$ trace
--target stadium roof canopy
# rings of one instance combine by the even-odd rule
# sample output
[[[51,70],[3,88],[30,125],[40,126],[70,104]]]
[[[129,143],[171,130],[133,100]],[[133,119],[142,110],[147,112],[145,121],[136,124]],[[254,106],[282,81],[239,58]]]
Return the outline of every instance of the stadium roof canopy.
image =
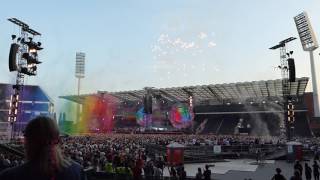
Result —
[[[213,102],[217,103],[230,102],[242,100],[253,99],[257,99],[280,98],[283,96],[282,86],[282,82],[281,78],[276,80],[259,81],[247,82],[243,82],[223,84],[212,84],[208,85],[188,86],[183,87],[161,88],[151,88],[154,97],[165,99],[165,100],[175,102],[185,102],[189,101],[190,94],[198,102]],[[144,96],[150,88],[146,88],[141,90],[123,91],[115,92],[99,91],[94,94],[85,94],[78,96],[77,95],[61,96],[59,97],[71,101],[78,103],[83,103],[84,99],[89,96],[107,97],[112,97],[114,100],[119,102],[142,101]],[[302,96],[305,92],[306,87],[308,83],[309,78],[305,77],[297,78],[296,81],[291,83],[290,94],[293,97]]]

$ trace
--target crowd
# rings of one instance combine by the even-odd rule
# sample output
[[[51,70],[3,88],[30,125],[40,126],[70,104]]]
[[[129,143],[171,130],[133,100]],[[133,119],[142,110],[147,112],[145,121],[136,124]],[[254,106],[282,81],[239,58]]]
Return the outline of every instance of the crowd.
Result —
[[[170,168],[166,164],[166,156],[161,156],[151,157],[146,147],[149,144],[155,144],[165,146],[173,142],[177,142],[186,146],[219,145],[225,145],[225,146],[242,144],[246,145],[255,144],[284,144],[286,141],[273,137],[236,136],[218,135],[192,135],[172,134],[168,135],[162,134],[119,134],[114,133],[110,134],[98,134],[79,136],[60,137],[60,146],[65,158],[76,162],[86,169],[91,169],[96,172],[102,172],[135,179],[141,179],[143,176],[155,179],[161,179],[165,168],[169,168],[170,176],[174,179],[185,179],[187,173],[182,165],[180,166]],[[0,170],[5,168],[19,165],[25,163],[22,158],[0,151]],[[205,169],[199,168],[195,178],[198,179],[210,179],[211,172],[208,166]],[[308,144],[313,147],[317,145],[315,141]]]
[[[20,157],[13,154],[9,153],[5,151],[0,151],[0,171],[10,167],[14,167],[20,165],[24,163],[24,159]]]
[[[94,135],[60,137],[60,146],[66,158],[75,161],[86,169],[92,169],[96,172],[103,172],[131,177],[135,179],[139,179],[143,176],[150,176],[159,179],[163,176],[163,172],[165,167],[166,157],[164,156],[150,157],[145,145],[154,144],[166,146],[172,142],[177,142],[184,145],[189,146],[216,145],[255,144],[253,143],[264,144],[275,144],[280,142],[275,138],[259,138],[247,136],[228,136],[206,135],[180,135],[148,134],[96,134]],[[9,154],[2,153],[0,156],[0,168],[13,167],[24,163],[23,159]],[[186,174],[182,167],[170,168],[170,176],[182,179]],[[209,171],[203,172],[203,177],[207,177],[205,175]],[[201,175],[201,168],[198,174]]]
[[[93,168],[97,172],[103,171],[108,173],[112,173],[121,174],[138,178],[142,176],[142,171],[144,168],[145,175],[149,175],[150,169],[158,175],[159,170],[163,171],[164,165],[164,160],[160,158],[156,160],[152,160],[147,158],[147,153],[143,145],[147,139],[138,139],[133,136],[129,135],[121,135],[119,134],[113,135],[108,135],[86,136],[70,137],[66,137],[62,139],[61,147],[66,157],[72,159],[80,164],[85,168]]]
[[[85,168],[92,168],[97,172],[115,173],[115,174],[133,178],[134,179],[141,179],[142,176],[151,177],[154,179],[160,179],[163,177],[163,173],[166,163],[166,157],[160,156],[151,159],[145,145],[153,144],[167,145],[173,141],[181,143],[186,145],[191,144],[195,145],[201,142],[205,142],[205,138],[201,137],[194,141],[195,137],[190,137],[179,135],[152,135],[130,134],[109,134],[107,135],[75,136],[63,138],[61,147],[67,157],[79,163]],[[184,179],[187,175],[182,166],[172,167],[169,170],[172,179]],[[204,174],[208,174],[207,170]],[[207,175],[202,177],[207,177]]]

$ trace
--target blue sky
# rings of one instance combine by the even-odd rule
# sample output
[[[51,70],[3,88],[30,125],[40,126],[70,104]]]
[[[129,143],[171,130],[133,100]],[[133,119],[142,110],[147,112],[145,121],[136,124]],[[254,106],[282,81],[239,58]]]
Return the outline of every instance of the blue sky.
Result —
[[[18,32],[18,28],[5,19],[15,17],[24,21],[43,34],[41,40],[45,49],[40,53],[40,59],[44,62],[39,67],[38,77],[28,77],[25,83],[41,85],[57,104],[59,95],[76,94],[76,80],[74,76],[75,52],[80,51],[86,52],[86,76],[82,83],[82,93],[88,93],[103,90],[112,91],[140,89],[147,86],[158,87],[166,87],[223,83],[275,79],[280,78],[280,72],[273,68],[279,64],[279,51],[269,51],[269,47],[290,36],[298,36],[294,24],[293,17],[304,10],[308,12],[316,35],[320,35],[320,0],[243,0],[239,1],[231,0],[218,1],[214,0],[129,0],[123,1],[73,0],[39,1],[32,0],[28,1],[7,1],[0,4],[0,82],[7,83],[14,83],[15,75],[8,72],[7,61],[10,43],[10,34]],[[310,76],[310,69],[308,53],[302,51],[301,43],[297,40],[289,44],[289,49],[294,51],[297,77]],[[316,53],[317,68],[319,68],[319,49]]]

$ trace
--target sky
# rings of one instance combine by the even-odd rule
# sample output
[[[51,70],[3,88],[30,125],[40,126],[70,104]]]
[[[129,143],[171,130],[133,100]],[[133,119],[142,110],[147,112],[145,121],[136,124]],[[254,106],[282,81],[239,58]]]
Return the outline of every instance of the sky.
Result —
[[[0,11],[0,83],[14,83],[16,74],[8,71],[8,57],[11,40],[11,34],[19,33],[19,28],[8,21],[7,18],[15,17],[29,24],[34,29],[42,33],[40,39],[45,49],[40,54],[40,59],[43,63],[38,66],[38,76],[26,78],[25,84],[40,85],[53,100],[56,105],[62,103],[57,96],[76,94],[77,81],[74,75],[75,71],[75,54],[80,51],[86,53],[86,64],[85,77],[81,83],[81,93],[93,93],[99,90],[112,91],[136,90],[145,87],[155,87],[159,88],[226,83],[275,79],[281,78],[280,71],[275,68],[280,64],[279,51],[268,50],[270,47],[291,36],[298,37],[294,22],[293,17],[304,11],[308,12],[316,36],[320,38],[320,0],[314,0],[222,0],[113,0],[104,1],[100,0],[57,0],[53,1],[35,0],[23,1],[18,0],[1,2]],[[293,50],[296,66],[296,77],[310,77],[310,66],[308,53],[303,51],[299,39],[288,44],[288,50]],[[316,65],[320,72],[320,62],[319,50],[315,50]],[[311,81],[306,90],[311,91]]]

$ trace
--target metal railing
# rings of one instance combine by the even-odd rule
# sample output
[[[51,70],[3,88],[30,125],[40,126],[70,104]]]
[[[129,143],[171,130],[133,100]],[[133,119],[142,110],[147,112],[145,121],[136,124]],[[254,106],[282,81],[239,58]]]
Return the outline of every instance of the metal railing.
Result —
[[[239,157],[237,158],[244,157],[255,158],[256,153],[257,155],[257,151],[258,149],[260,154],[266,156],[277,151],[285,148],[285,145],[263,144],[240,144],[238,145],[221,145],[221,152],[214,152],[214,145],[196,146],[185,146],[184,150],[184,154],[185,160],[190,161],[195,160],[195,161],[203,159],[204,160],[209,160],[223,158],[227,157],[232,158]],[[158,155],[162,156],[166,156],[166,146],[162,145],[151,144],[146,146],[150,156],[154,156]]]

